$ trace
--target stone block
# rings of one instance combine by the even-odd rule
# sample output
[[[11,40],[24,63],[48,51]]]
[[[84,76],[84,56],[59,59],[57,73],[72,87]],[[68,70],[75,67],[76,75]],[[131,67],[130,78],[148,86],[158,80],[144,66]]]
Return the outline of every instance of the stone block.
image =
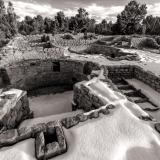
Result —
[[[24,128],[19,128],[18,131],[18,135],[19,135],[18,139],[19,141],[31,138],[32,136],[32,127],[22,127]]]
[[[75,117],[68,117],[61,120],[62,125],[66,128],[68,129],[78,124],[79,123],[79,119],[78,118],[74,116]]]
[[[41,124],[37,124],[33,126],[32,127],[32,137],[35,137],[36,134],[40,132],[46,132],[46,124],[44,123],[39,123]]]
[[[35,146],[36,158],[39,160],[44,160],[45,152],[45,141],[43,132],[41,132],[37,134],[35,141]]]
[[[12,145],[16,143],[17,143],[18,139],[18,134],[17,129],[13,129],[5,131],[0,134],[0,147],[3,147]]]
[[[88,119],[98,118],[99,116],[99,112],[98,111],[94,111],[92,112],[88,115]]]
[[[78,118],[80,122],[83,122],[88,120],[88,116],[83,113],[79,113],[81,114],[77,114],[76,116],[77,120]]]

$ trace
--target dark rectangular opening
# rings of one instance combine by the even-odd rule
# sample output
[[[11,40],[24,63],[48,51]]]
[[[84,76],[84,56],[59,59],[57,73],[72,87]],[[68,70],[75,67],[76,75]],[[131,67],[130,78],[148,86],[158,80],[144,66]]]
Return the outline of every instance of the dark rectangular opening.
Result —
[[[53,142],[58,142],[56,131],[55,127],[54,129],[49,129],[48,132],[47,131],[44,135],[45,141],[45,145],[46,145]]]
[[[60,72],[60,62],[53,62],[53,65],[52,70],[55,72]]]

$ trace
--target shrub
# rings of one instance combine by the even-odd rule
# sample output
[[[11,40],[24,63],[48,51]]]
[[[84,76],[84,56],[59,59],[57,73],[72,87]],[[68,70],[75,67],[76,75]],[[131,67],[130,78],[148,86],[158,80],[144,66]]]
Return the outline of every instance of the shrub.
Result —
[[[74,39],[73,35],[69,34],[64,34],[66,35],[60,37],[63,39],[70,40]]]
[[[9,41],[9,39],[0,39],[0,48],[4,47]]]
[[[41,38],[41,42],[46,42],[50,41],[50,37],[47,35],[43,35]]]
[[[139,47],[142,48],[147,48],[158,49],[160,47],[156,41],[155,39],[151,38],[144,37],[146,38],[141,38],[141,40],[139,44]]]

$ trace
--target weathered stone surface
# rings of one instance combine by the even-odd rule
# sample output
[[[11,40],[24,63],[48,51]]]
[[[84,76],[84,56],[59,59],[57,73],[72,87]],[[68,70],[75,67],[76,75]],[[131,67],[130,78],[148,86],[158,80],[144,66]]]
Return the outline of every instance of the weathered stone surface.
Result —
[[[45,141],[43,132],[41,132],[37,134],[35,142],[35,146],[36,158],[39,160],[43,160],[45,155]]]
[[[79,119],[74,116],[75,117],[68,117],[61,120],[62,125],[66,128],[67,128],[67,129],[72,127],[78,124],[79,123]]]
[[[15,144],[18,140],[18,134],[17,129],[13,129],[5,131],[0,134],[0,147],[8,146],[11,145]]]
[[[60,154],[61,154],[60,146],[59,146],[58,142],[52,142],[54,143],[50,143],[46,145],[46,147],[45,158],[50,159],[48,158],[52,158]]]
[[[32,127],[32,137],[35,137],[36,134],[40,132],[46,132],[46,124],[44,123],[40,123],[35,125]]]
[[[115,109],[116,107],[115,106],[111,104],[112,105],[108,105],[107,108],[110,109]]]
[[[76,114],[77,120],[78,118],[80,122],[84,122],[84,121],[88,120],[88,116],[82,113],[81,113],[77,115]]]
[[[62,153],[66,152],[67,148],[67,146],[64,133],[62,128],[63,127],[59,126],[60,127],[56,126],[56,133],[58,141],[59,147],[60,145],[60,153]]]
[[[16,127],[19,123],[28,118],[30,111],[29,104],[27,96],[27,92],[21,90],[15,89],[10,89],[9,91],[3,92],[0,95],[0,103],[1,105],[3,101],[3,105],[0,107],[2,108],[0,112],[0,121],[2,126],[5,130],[10,129],[12,129]]]
[[[32,128],[30,127],[25,127],[18,129],[18,135],[19,135],[18,139],[19,141],[27,139],[32,137]]]
[[[95,111],[91,112],[88,116],[89,119],[98,118],[99,116],[99,112],[98,111]]]
[[[107,108],[106,109],[102,109],[98,112],[103,114],[105,115],[108,115],[110,112]]]

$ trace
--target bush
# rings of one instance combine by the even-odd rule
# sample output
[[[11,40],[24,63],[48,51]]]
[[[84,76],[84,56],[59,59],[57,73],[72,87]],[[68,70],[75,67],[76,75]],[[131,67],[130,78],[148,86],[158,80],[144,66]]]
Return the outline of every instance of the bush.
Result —
[[[4,47],[9,41],[9,39],[0,39],[0,48]]]
[[[141,38],[141,40],[139,44],[139,47],[142,48],[147,48],[158,49],[160,47],[156,41],[155,39],[151,38],[144,37],[146,38]]]
[[[60,37],[63,39],[70,40],[74,39],[73,35],[69,34],[64,34],[66,35]]]
[[[46,42],[50,41],[50,37],[47,35],[43,35],[41,38],[41,42]]]

